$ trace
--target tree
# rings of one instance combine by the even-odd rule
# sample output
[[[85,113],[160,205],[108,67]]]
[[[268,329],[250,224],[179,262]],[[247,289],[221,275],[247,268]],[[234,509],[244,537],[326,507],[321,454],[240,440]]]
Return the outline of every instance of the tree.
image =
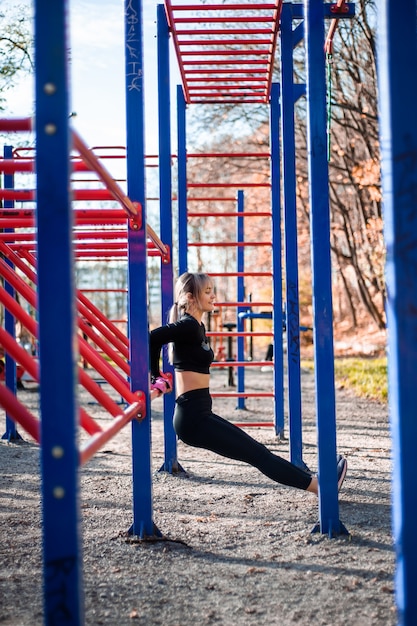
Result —
[[[4,110],[5,97],[2,95],[15,84],[18,77],[24,73],[28,73],[32,72],[34,68],[33,59],[33,39],[31,30],[32,24],[32,17],[29,13],[27,6],[19,5],[18,6],[3,8],[0,11],[0,110]]]
[[[332,71],[332,80],[336,95],[332,105],[331,119],[333,146],[331,153],[330,168],[331,181],[330,186],[333,222],[332,233],[332,247],[351,312],[353,323],[357,323],[354,302],[356,298],[379,328],[385,327],[384,308],[385,295],[384,270],[384,253],[380,180],[380,163],[377,104],[377,88],[375,34],[372,25],[376,10],[374,0],[360,0],[357,4],[358,17],[339,31],[338,59]]]
[[[376,9],[375,0],[357,0],[355,18],[340,22],[334,42],[333,58],[329,60],[329,111],[331,142],[329,173],[331,220],[331,240],[334,274],[333,284],[336,322],[347,320],[355,328],[362,318],[382,329],[385,325],[384,310],[385,288],[383,272],[384,262],[384,248],[381,210],[375,40],[374,28]],[[207,139],[206,150],[210,151],[207,129],[214,129],[213,134],[218,144],[228,132],[230,144],[233,137],[241,150],[253,151],[255,145],[259,151],[269,149],[268,107],[212,105],[198,108],[198,117],[193,117],[194,137]],[[302,98],[296,105],[295,119],[297,154],[298,212],[299,239],[300,287],[300,301],[307,302],[311,297],[309,224],[309,205],[307,171],[307,143],[305,103]],[[249,179],[269,175],[268,167],[265,162],[248,160],[244,165]],[[305,51],[301,44],[294,53],[296,81],[305,83]],[[277,81],[279,68],[277,63],[275,70]],[[255,267],[261,267],[257,258]]]

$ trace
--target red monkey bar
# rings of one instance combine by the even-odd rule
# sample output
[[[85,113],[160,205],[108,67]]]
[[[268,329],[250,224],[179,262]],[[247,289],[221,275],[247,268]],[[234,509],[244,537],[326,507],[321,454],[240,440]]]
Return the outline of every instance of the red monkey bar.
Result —
[[[209,103],[213,102],[238,103],[268,103],[269,99],[276,43],[283,0],[275,0],[270,3],[256,0],[238,3],[210,4],[175,4],[170,0],[166,0],[165,5],[168,22],[172,35],[182,79],[185,101],[189,103]]]

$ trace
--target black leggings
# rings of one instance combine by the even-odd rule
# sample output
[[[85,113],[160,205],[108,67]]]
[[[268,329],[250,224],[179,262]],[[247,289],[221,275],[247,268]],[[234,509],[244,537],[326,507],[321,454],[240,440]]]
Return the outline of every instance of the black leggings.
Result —
[[[273,454],[262,444],[258,442],[241,429],[212,412],[212,400],[208,388],[192,390],[177,397],[173,423],[175,431],[179,438],[185,443],[192,446],[207,449],[225,457],[248,463],[276,482],[301,489],[306,490],[311,481],[311,475],[282,458]]]

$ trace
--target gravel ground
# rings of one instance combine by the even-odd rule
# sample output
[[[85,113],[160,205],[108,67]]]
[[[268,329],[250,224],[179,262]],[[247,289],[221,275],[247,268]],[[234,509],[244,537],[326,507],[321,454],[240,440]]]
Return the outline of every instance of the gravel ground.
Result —
[[[153,403],[152,437],[154,522],[163,534],[162,542],[134,542],[126,535],[132,519],[130,430],[129,426],[90,460],[81,471],[81,503],[84,571],[85,625],[201,626],[212,625],[390,626],[397,623],[393,578],[395,559],[391,533],[390,486],[391,462],[387,406],[357,398],[341,388],[337,393],[338,451],[348,456],[349,471],[340,498],[340,518],[351,535],[332,538],[311,532],[318,519],[317,499],[313,495],[277,485],[252,468],[179,443],[177,455],[188,476],[174,476],[159,472],[163,458],[162,400]],[[35,626],[43,624],[39,475],[39,448],[26,438],[21,443],[0,442],[1,502],[0,623],[6,626]],[[313,374],[302,372],[304,460],[313,471],[316,467],[316,442]],[[235,421],[272,420],[271,399],[248,399],[246,411],[235,409],[236,400],[218,398],[214,404],[216,412]],[[288,459],[288,440],[278,441],[271,428],[251,428],[249,433]],[[272,373],[247,374],[248,389],[271,389]],[[36,412],[39,394],[28,387],[17,396]],[[227,383],[227,370],[216,370],[213,375],[213,389],[222,389]],[[86,404],[86,410],[105,426],[110,418],[96,406]]]

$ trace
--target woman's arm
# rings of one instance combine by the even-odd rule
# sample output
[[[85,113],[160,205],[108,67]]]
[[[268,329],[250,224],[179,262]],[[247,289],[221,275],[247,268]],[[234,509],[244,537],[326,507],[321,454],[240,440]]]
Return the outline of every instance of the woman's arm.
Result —
[[[160,356],[162,347],[169,343],[179,341],[189,341],[198,329],[198,322],[189,318],[173,323],[168,324],[155,329],[150,332],[150,370],[152,378],[161,376],[160,369]]]
[[[149,348],[150,352],[150,368],[151,376],[156,378],[160,376],[160,356],[162,347],[166,344],[172,341],[170,330],[168,326],[162,326],[151,331],[150,334]]]

